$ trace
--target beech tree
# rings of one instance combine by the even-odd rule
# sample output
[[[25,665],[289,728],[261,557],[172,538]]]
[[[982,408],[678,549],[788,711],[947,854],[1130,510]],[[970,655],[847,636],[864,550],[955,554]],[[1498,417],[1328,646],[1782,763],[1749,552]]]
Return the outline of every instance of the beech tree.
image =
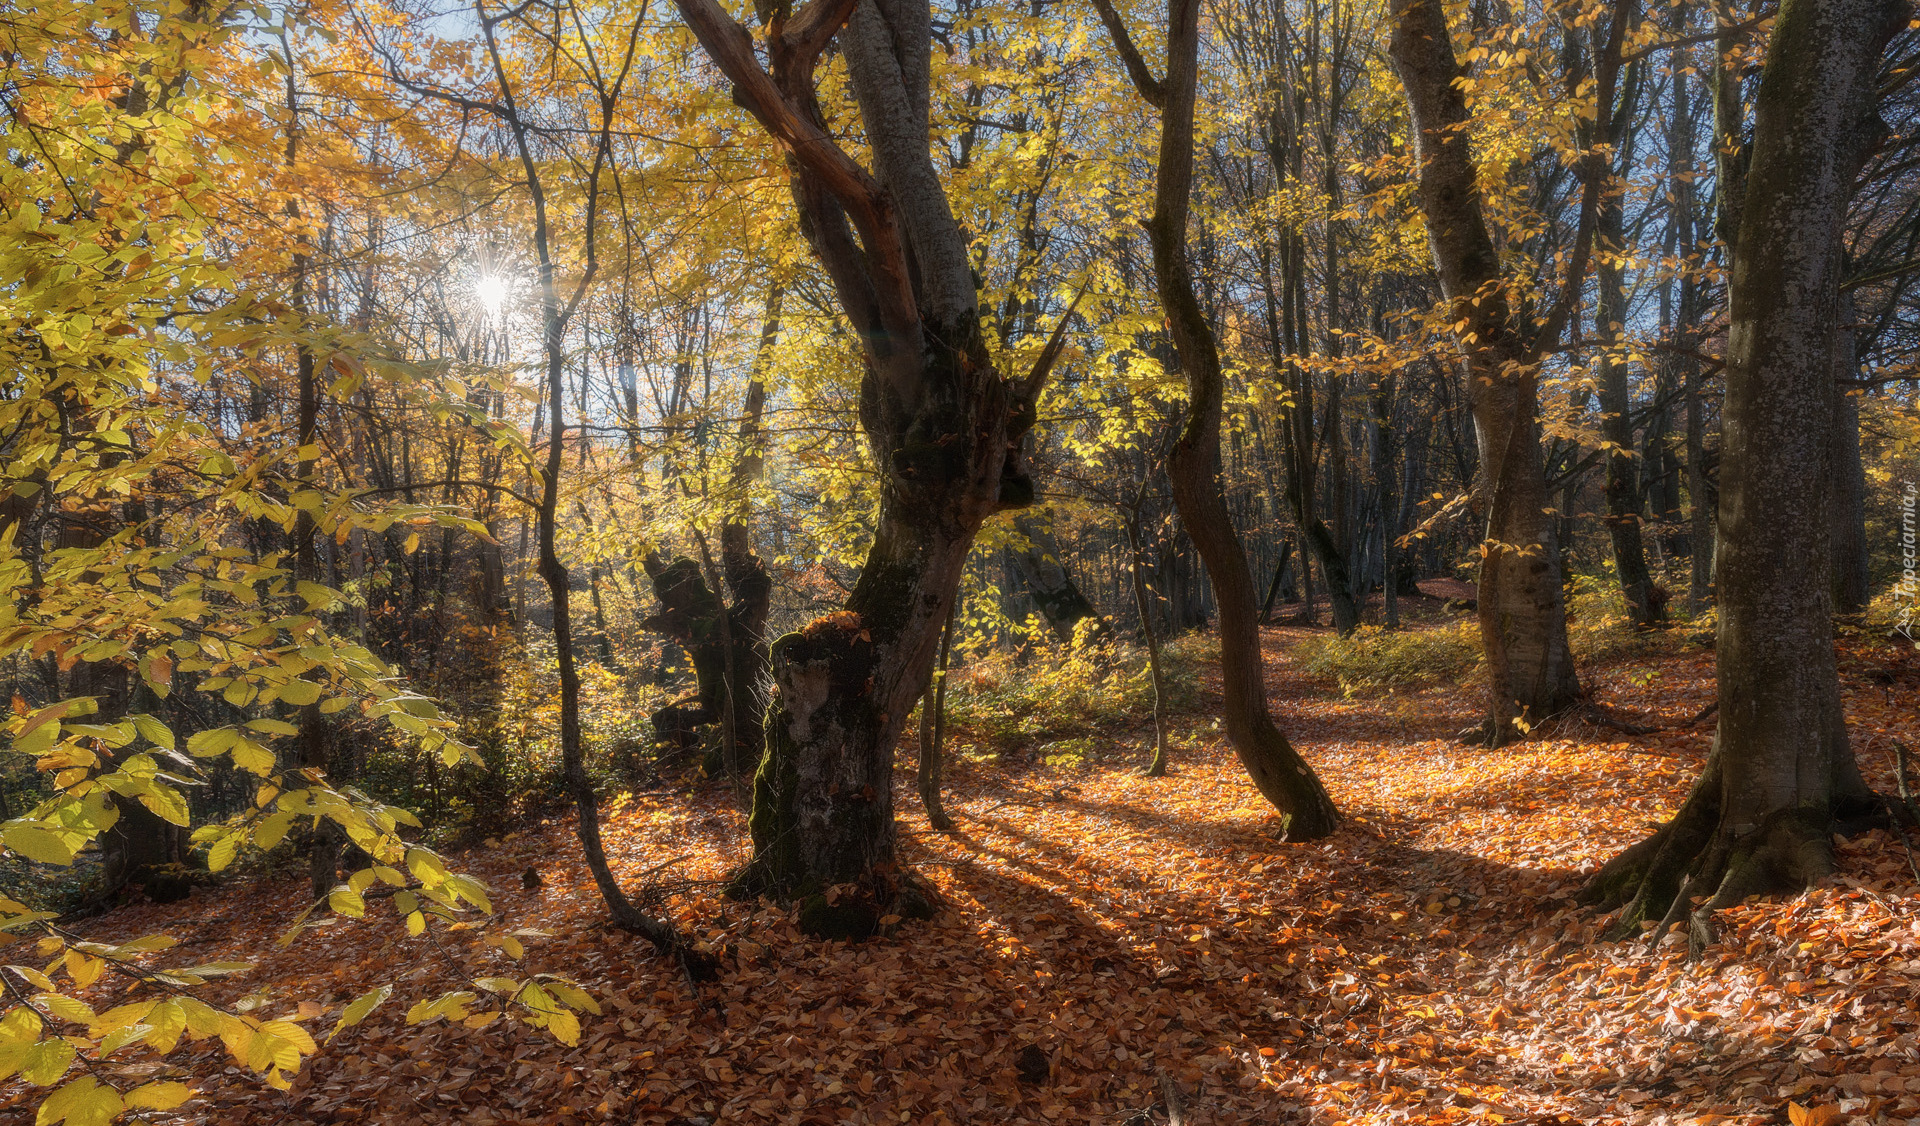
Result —
[[[1516,721],[1531,725],[1568,710],[1582,695],[1567,638],[1560,546],[1541,454],[1539,367],[1545,349],[1559,339],[1580,289],[1592,243],[1600,169],[1590,155],[1583,163],[1587,182],[1572,259],[1558,300],[1536,325],[1524,303],[1517,305],[1483,211],[1463,83],[1467,73],[1454,53],[1446,11],[1439,0],[1396,0],[1391,6],[1390,57],[1404,87],[1410,118],[1420,209],[1467,378],[1481,467],[1474,492],[1487,527],[1480,551],[1477,610],[1489,681],[1489,713],[1482,736],[1496,745],[1513,734]],[[1610,108],[1620,61],[1624,14],[1616,9],[1597,70],[1596,104]]]
[[[997,511],[1029,504],[1034,493],[1017,452],[1037,394],[1058,351],[1059,333],[1029,373],[1011,380],[998,370],[989,352],[966,243],[932,163],[930,149],[931,8],[915,0],[814,0],[797,10],[782,1],[760,5],[768,66],[762,66],[752,35],[712,0],[675,0],[684,18],[745,107],[786,153],[799,222],[857,338],[864,360],[859,417],[880,482],[877,524],[861,573],[843,609],[773,642],[766,751],[755,780],[751,826],[754,856],[740,880],[742,888],[804,899],[802,922],[819,932],[865,934],[887,914],[925,913],[930,905],[896,867],[892,777],[893,747],[927,682],[968,552],[983,521]],[[871,171],[857,163],[828,131],[814,80],[821,54],[837,36],[872,157]],[[859,891],[828,902],[827,888],[848,883]]]
[[[1773,29],[1755,103],[1751,159],[1732,245],[1724,436],[1715,578],[1719,601],[1717,660],[1718,730],[1700,778],[1673,821],[1608,864],[1587,887],[1588,898],[1605,907],[1623,906],[1622,930],[1650,918],[1672,923],[1690,912],[1695,943],[1705,941],[1710,913],[1752,895],[1805,886],[1832,871],[1834,832],[1878,811],[1848,744],[1833,645],[1827,498],[1837,465],[1830,437],[1834,400],[1832,368],[1844,267],[1843,234],[1855,178],[1876,140],[1875,100],[1883,48],[1900,25],[1905,7],[1894,0],[1785,0]]]
[[[1161,125],[1153,213],[1147,223],[1156,287],[1189,395],[1187,417],[1167,459],[1166,471],[1183,524],[1205,563],[1218,605],[1223,688],[1222,709],[1228,740],[1261,794],[1286,816],[1289,836],[1307,840],[1331,834],[1340,819],[1337,810],[1317,776],[1273,721],[1267,702],[1259,631],[1259,597],[1219,485],[1221,413],[1225,381],[1212,324],[1198,301],[1187,253],[1187,232],[1193,173],[1193,137],[1198,70],[1200,0],[1175,0],[1168,12],[1165,79],[1156,78],[1110,0],[1094,2],[1139,94],[1159,111]]]

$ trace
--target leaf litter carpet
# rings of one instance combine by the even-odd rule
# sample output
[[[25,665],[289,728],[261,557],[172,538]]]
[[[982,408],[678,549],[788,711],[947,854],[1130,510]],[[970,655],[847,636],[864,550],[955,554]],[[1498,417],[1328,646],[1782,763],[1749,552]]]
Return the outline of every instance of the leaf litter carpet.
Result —
[[[1785,1123],[1790,1103],[1846,1112],[1862,1122],[1920,1122],[1920,903],[1903,841],[1884,830],[1843,844],[1838,878],[1800,899],[1754,902],[1718,917],[1718,942],[1692,963],[1680,938],[1603,942],[1606,921],[1572,902],[1584,874],[1671,814],[1705,755],[1711,722],[1634,739],[1586,726],[1492,752],[1455,745],[1478,693],[1456,686],[1350,700],[1295,671],[1285,653],[1299,631],[1272,630],[1270,679],[1282,721],[1322,774],[1350,821],[1329,841],[1289,844],[1223,745],[1185,751],[1165,780],[1131,775],[1142,735],[1075,771],[955,762],[949,801],[960,831],[935,835],[901,784],[903,854],[947,900],[939,918],[862,945],[803,940],[783,909],[725,901],[711,882],[744,858],[744,825],[726,795],[640,794],[610,815],[608,847],[633,884],[667,860],[664,909],[725,960],[722,979],[697,990],[640,942],[609,928],[565,822],[533,827],[456,858],[495,889],[495,923],[416,939],[388,917],[322,927],[280,952],[271,939],[303,909],[304,882],[263,880],[196,895],[190,903],[130,908],[89,925],[102,939],[163,930],[183,939],[182,959],[258,958],[259,968],[230,988],[324,1033],[347,1000],[382,980],[396,982],[395,1001],[324,1050],[285,1094],[256,1086],[207,1044],[146,1068],[199,1082],[203,1096],[166,1121],[272,1126],[276,1123],[1164,1123],[1160,1076],[1173,1080],[1191,1124],[1502,1122]],[[504,966],[479,935],[502,926],[543,928],[520,969],[574,976],[604,1005],[572,1049],[513,1024],[404,1026],[408,1003]],[[1892,739],[1917,743],[1915,654],[1875,652],[1871,678],[1847,661],[1849,715],[1869,780],[1889,792]],[[1711,653],[1657,658],[1658,688],[1647,690],[1646,664],[1588,669],[1598,697],[1618,716],[1644,726],[1684,724],[1712,699]],[[534,864],[546,887],[523,892],[517,875]],[[0,1120],[29,1113],[15,1091]]]

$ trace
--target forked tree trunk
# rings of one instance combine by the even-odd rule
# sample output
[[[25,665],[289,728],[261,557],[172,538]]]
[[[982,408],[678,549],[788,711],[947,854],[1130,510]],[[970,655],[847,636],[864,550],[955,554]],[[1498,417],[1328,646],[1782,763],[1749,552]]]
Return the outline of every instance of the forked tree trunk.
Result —
[[[1112,632],[1064,567],[1064,556],[1053,529],[1053,513],[1049,508],[1022,511],[1013,517],[1013,525],[1023,541],[1008,548],[1016,569],[1026,583],[1031,597],[1057,639],[1070,643],[1086,621],[1092,639],[1103,638]]]
[[[1880,51],[1898,24],[1901,5],[1893,0],[1784,0],[1777,18],[1756,101],[1753,154],[1732,256],[1716,581],[1719,611],[1717,686],[1720,724],[1702,775],[1675,820],[1604,867],[1587,888],[1588,899],[1608,908],[1625,905],[1622,930],[1647,919],[1678,920],[1695,894],[1709,897],[1693,918],[1696,942],[1708,936],[1707,914],[1751,895],[1803,887],[1832,870],[1832,832],[1874,809],[1847,741],[1833,649],[1826,508],[1831,482],[1832,365],[1844,220],[1853,182],[1871,142],[1870,114]]]
[[[675,0],[680,11],[742,103],[786,152],[801,228],[833,284],[842,311],[860,340],[865,366],[859,413],[880,485],[875,540],[845,607],[772,644],[773,692],[750,820],[754,854],[735,887],[801,900],[801,925],[818,934],[852,937],[871,933],[887,915],[924,912],[930,905],[897,868],[892,784],[894,747],[926,684],[975,533],[991,513],[1031,503],[1033,487],[1019,468],[1018,441],[1033,421],[1033,401],[1061,346],[1058,330],[1027,377],[1013,384],[996,371],[983,334],[966,238],[955,220],[929,155],[932,12],[926,0],[816,0],[797,11],[777,0],[756,8],[765,30],[765,68],[752,36],[714,0]],[[821,52],[836,36],[872,153],[872,172],[855,162],[828,133],[812,77]]]
[[[656,710],[652,716],[657,738],[675,750],[685,750],[697,740],[699,728],[718,722],[723,729],[722,762],[728,775],[742,779],[757,768],[763,750],[764,687],[769,667],[765,635],[772,594],[771,576],[751,543],[752,491],[764,474],[763,427],[768,371],[779,333],[784,290],[778,283],[768,290],[754,370],[745,398],[738,437],[741,446],[729,477],[721,535],[721,573],[734,602],[724,605],[717,575],[709,582],[699,561],[681,557],[667,563],[651,553],[642,560],[662,610],[642,622],[643,627],[669,635],[687,651],[696,675],[697,694],[693,705],[675,703]]]
[[[1258,624],[1259,596],[1219,485],[1224,378],[1213,330],[1197,298],[1187,252],[1187,230],[1192,182],[1200,0],[1173,0],[1168,11],[1166,81],[1156,81],[1109,0],[1096,0],[1096,7],[1142,96],[1160,110],[1161,125],[1154,212],[1147,225],[1154,261],[1156,287],[1189,393],[1188,416],[1166,466],[1172,494],[1183,524],[1207,568],[1219,613],[1223,717],[1229,742],[1260,793],[1286,818],[1287,834],[1297,840],[1330,835],[1339,823],[1338,811],[1317,776],[1274,723],[1268,708]]]
[[[1415,133],[1419,198],[1440,280],[1464,358],[1480,462],[1480,489],[1486,520],[1477,604],[1490,691],[1486,738],[1495,744],[1511,736],[1518,723],[1535,724],[1571,708],[1581,696],[1567,638],[1560,555],[1540,446],[1537,380],[1538,350],[1510,309],[1505,277],[1482,211],[1469,144],[1469,116],[1459,79],[1465,75],[1454,54],[1441,0],[1393,0],[1390,55],[1404,86]],[[1577,248],[1567,284],[1577,289],[1584,270],[1584,248]],[[1542,331],[1534,340],[1558,335],[1558,327]]]

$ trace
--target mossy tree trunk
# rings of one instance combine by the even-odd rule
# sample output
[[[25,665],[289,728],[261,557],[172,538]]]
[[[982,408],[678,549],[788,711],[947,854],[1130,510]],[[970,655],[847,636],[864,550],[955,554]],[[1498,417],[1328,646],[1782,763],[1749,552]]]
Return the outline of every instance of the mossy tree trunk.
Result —
[[[1020,467],[1017,444],[1034,419],[1033,401],[1062,344],[1057,331],[1031,372],[1016,382],[996,371],[983,333],[967,240],[952,213],[930,156],[931,6],[923,0],[816,0],[797,10],[782,0],[757,5],[765,49],[714,0],[675,0],[683,17],[743,104],[786,153],[801,229],[828,276],[865,361],[859,411],[881,494],[874,540],[845,608],[773,643],[765,753],[755,780],[750,826],[755,853],[736,886],[803,901],[802,924],[819,934],[870,934],[880,918],[927,906],[897,866],[892,784],[894,747],[926,684],[969,551],[982,521],[998,510],[1029,505],[1033,488]],[[814,85],[814,65],[836,38],[870,147],[871,170],[852,159],[828,131]]]
[[[1827,508],[1831,482],[1832,363],[1842,265],[1842,230],[1853,182],[1872,140],[1872,100],[1882,48],[1898,25],[1902,6],[1892,0],[1785,0],[1775,25],[1755,104],[1752,158],[1733,243],[1715,581],[1719,610],[1717,657],[1718,731],[1702,775],[1674,821],[1609,863],[1587,887],[1587,899],[1604,907],[1623,907],[1622,930],[1647,919],[1679,920],[1698,894],[1707,900],[1693,915],[1696,941],[1706,937],[1708,913],[1754,894],[1801,888],[1832,870],[1832,832],[1871,813],[1877,804],[1861,777],[1847,740],[1833,646]]]

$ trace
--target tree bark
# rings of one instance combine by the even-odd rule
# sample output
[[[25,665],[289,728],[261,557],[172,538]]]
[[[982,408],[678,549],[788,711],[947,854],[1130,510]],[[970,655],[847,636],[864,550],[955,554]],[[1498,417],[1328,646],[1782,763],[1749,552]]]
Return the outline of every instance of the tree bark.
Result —
[[[1268,709],[1258,623],[1258,595],[1219,483],[1224,378],[1213,330],[1197,298],[1187,252],[1187,229],[1192,181],[1200,0],[1173,0],[1169,8],[1166,40],[1167,76],[1164,85],[1154,79],[1109,0],[1096,0],[1096,6],[1143,97],[1160,110],[1161,125],[1154,211],[1147,224],[1158,293],[1189,394],[1188,416],[1168,460],[1167,472],[1177,511],[1209,573],[1219,613],[1224,724],[1229,742],[1260,792],[1285,817],[1289,836],[1307,840],[1331,834],[1339,823],[1338,811],[1316,775],[1276,726]]]
[[[1849,293],[1841,295],[1833,351],[1832,469],[1830,499],[1831,596],[1834,613],[1855,614],[1866,608],[1869,598],[1869,557],[1865,525],[1865,472],[1861,449],[1859,403],[1849,381],[1859,378],[1854,304]]]
[[[1268,592],[1262,604],[1260,619],[1262,623],[1270,623],[1272,612],[1277,600],[1284,594],[1290,599],[1295,593],[1291,581],[1290,570],[1293,558],[1294,544],[1291,538],[1283,538],[1280,557],[1269,585]]]
[[[1478,617],[1490,684],[1489,715],[1483,730],[1490,743],[1505,741],[1520,722],[1534,725],[1574,706],[1581,693],[1567,639],[1560,556],[1540,448],[1537,382],[1538,351],[1510,309],[1505,277],[1482,211],[1469,144],[1469,115],[1458,79],[1465,76],[1451,45],[1446,17],[1439,0],[1393,0],[1390,55],[1404,86],[1415,133],[1420,203],[1439,277],[1464,357],[1480,462],[1480,489],[1487,521],[1478,586]],[[1585,251],[1577,247],[1566,285],[1579,288]],[[1559,328],[1543,328],[1535,340],[1556,338]]]
[[[1692,917],[1696,944],[1710,936],[1708,914],[1750,895],[1802,887],[1832,871],[1832,834],[1875,806],[1847,742],[1833,646],[1827,506],[1831,483],[1832,372],[1842,258],[1842,231],[1853,182],[1871,143],[1870,115],[1880,52],[1901,20],[1898,0],[1784,0],[1757,93],[1752,160],[1733,242],[1716,581],[1719,609],[1717,686],[1720,726],[1701,777],[1675,820],[1607,865],[1587,887],[1588,899],[1608,907],[1626,905],[1619,926],[1683,917],[1696,893],[1709,899]]]
[[[1065,569],[1063,553],[1053,530],[1052,509],[1036,509],[1016,513],[1012,521],[1014,529],[1023,537],[1024,546],[1008,548],[1010,555],[1030,594],[1055,636],[1062,642],[1073,641],[1083,622],[1088,622],[1089,639],[1099,640],[1111,632],[1108,623],[1101,617]]]
[[[932,689],[922,696],[919,736],[919,760],[917,766],[917,787],[932,828],[943,833],[956,827],[943,808],[943,786],[946,677],[950,659],[956,601],[942,632],[939,660]]]
[[[1639,473],[1633,455],[1634,443],[1627,361],[1620,351],[1627,311],[1624,208],[1620,194],[1625,185],[1616,181],[1602,203],[1598,231],[1601,252],[1597,268],[1597,295],[1594,332],[1602,347],[1597,364],[1603,435],[1607,443],[1605,474],[1606,523],[1615,560],[1617,578],[1632,624],[1644,628],[1658,623],[1665,615],[1656,602],[1642,532],[1643,501],[1639,487]],[[1626,160],[1630,161],[1632,146],[1628,143]],[[1605,121],[1611,107],[1600,115]]]
[[[971,260],[930,157],[931,7],[923,0],[816,0],[797,10],[781,0],[767,0],[756,12],[766,29],[764,68],[752,36],[714,0],[675,0],[709,57],[734,85],[735,95],[786,152],[801,229],[824,268],[866,361],[859,410],[881,493],[874,540],[845,608],[773,643],[765,754],[755,779],[751,827],[755,855],[736,881],[738,891],[800,899],[802,925],[816,934],[861,938],[889,914],[925,913],[931,905],[898,868],[892,790],[893,752],[905,722],[926,686],[966,559],[981,523],[994,512],[1031,503],[1033,487],[1019,465],[1018,442],[1033,420],[1033,402],[1059,350],[1065,319],[1025,378],[1012,383],[996,371],[982,330]],[[871,150],[872,171],[855,162],[828,133],[812,77],[819,55],[836,36]]]
[[[1149,670],[1153,692],[1153,716],[1155,736],[1154,752],[1143,773],[1149,777],[1164,777],[1168,768],[1168,752],[1165,708],[1165,694],[1160,639],[1151,619],[1150,599],[1145,576],[1145,560],[1141,541],[1139,508],[1137,504],[1127,515],[1125,524],[1130,555],[1131,587],[1141,624],[1142,634],[1148,652]]]

